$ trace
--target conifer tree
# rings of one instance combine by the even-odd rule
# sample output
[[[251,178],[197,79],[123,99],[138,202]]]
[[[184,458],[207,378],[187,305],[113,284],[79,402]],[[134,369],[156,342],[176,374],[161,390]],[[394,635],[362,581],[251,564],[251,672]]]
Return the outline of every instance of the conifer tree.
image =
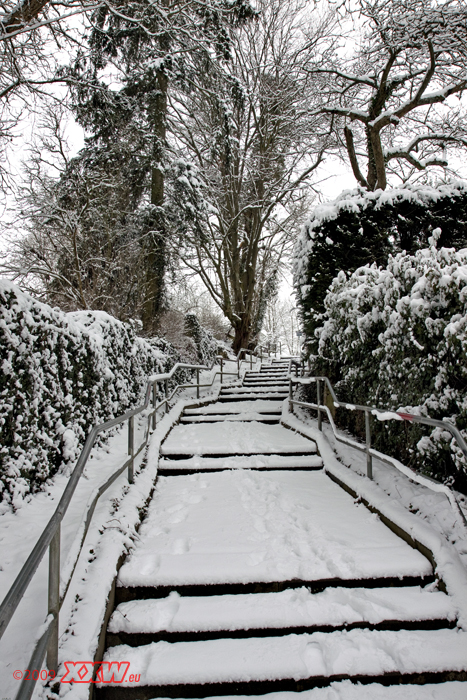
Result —
[[[170,85],[188,80],[193,84],[197,77],[192,68],[194,56],[201,54],[208,60],[229,60],[229,27],[247,20],[254,13],[245,0],[195,0],[181,4],[172,0],[151,3],[144,1],[129,4],[114,5],[112,12],[106,5],[96,12],[89,40],[89,55],[81,54],[73,67],[78,86],[73,93],[77,119],[90,134],[89,142],[106,150],[123,139],[134,145],[134,156],[147,176],[142,201],[147,205],[141,237],[144,249],[141,283],[145,291],[141,314],[145,332],[149,333],[154,330],[164,297],[164,276],[167,266],[169,229],[167,199],[167,175],[172,166],[167,146],[167,110]],[[110,82],[109,75],[113,70],[114,84]]]

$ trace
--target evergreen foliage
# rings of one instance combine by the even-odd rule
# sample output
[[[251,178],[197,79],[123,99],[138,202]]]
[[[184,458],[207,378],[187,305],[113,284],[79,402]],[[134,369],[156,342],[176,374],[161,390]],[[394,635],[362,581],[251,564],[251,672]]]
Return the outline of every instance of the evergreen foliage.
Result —
[[[197,360],[201,364],[206,365],[210,367],[213,363],[217,354],[218,343],[211,333],[205,330],[201,325],[197,317],[194,313],[186,313],[185,318],[185,332],[187,336],[193,339],[196,348]]]
[[[26,494],[38,488],[68,462],[76,458],[90,429],[96,424],[118,415],[140,401],[149,375],[170,370],[179,358],[178,353],[166,342],[156,338],[148,341],[136,335],[135,324],[123,324],[103,312],[77,312],[65,314],[59,310],[38,302],[4,279],[0,284],[0,359],[2,371],[0,377],[0,498],[16,507]]]
[[[389,255],[402,251],[411,253],[428,245],[428,240],[434,229],[441,229],[438,245],[459,249],[467,246],[467,185],[463,182],[436,188],[415,186],[384,191],[366,192],[360,189],[345,192],[333,202],[321,205],[314,210],[313,216],[305,225],[297,242],[294,255],[294,275],[298,302],[301,312],[307,337],[307,350],[312,353],[317,352],[316,330],[322,325],[325,296],[334,277],[342,270],[351,273],[361,266],[370,264],[385,265]]]
[[[315,360],[314,369],[329,376],[334,383],[340,400],[450,420],[467,436],[467,250],[436,249],[434,242],[439,231],[434,230],[430,248],[417,251],[412,255],[402,253],[390,257],[387,266],[379,267],[375,264],[359,268],[350,276],[341,271],[331,285],[325,300],[325,322],[318,332],[319,353]],[[385,423],[374,420],[372,431],[376,448],[392,454],[411,466],[464,490],[467,486],[467,460],[447,431],[391,422]],[[365,434],[360,414],[339,410],[339,424]]]
[[[165,276],[170,260],[168,243],[173,232],[173,212],[179,210],[175,218],[189,225],[194,222],[193,209],[196,198],[180,198],[180,163],[175,164],[169,146],[168,104],[172,83],[189,90],[196,88],[198,77],[194,62],[201,54],[204,62],[229,60],[230,28],[256,15],[246,0],[205,0],[180,6],[139,0],[134,3],[121,2],[112,7],[103,6],[96,10],[89,38],[89,50],[80,54],[73,67],[75,79],[74,108],[78,121],[91,135],[88,141],[106,152],[117,144],[122,151],[132,153],[131,160],[137,163],[140,174],[135,180],[144,184],[139,203],[144,209],[139,236],[142,243],[142,261],[139,284],[144,292],[140,315],[147,335],[154,332],[165,301]],[[110,66],[117,71],[119,90],[109,84],[106,69]]]

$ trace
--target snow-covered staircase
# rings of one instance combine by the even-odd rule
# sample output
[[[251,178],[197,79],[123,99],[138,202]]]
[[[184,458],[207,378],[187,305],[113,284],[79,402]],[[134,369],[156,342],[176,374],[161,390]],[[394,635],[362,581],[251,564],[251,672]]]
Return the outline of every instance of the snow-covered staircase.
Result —
[[[385,685],[466,680],[467,636],[456,629],[456,612],[448,595],[436,589],[431,563],[382,524],[380,520],[327,477],[314,443],[280,425],[281,400],[287,396],[286,363],[277,363],[246,375],[242,386],[223,389],[216,403],[188,410],[163,443],[156,491],[133,551],[119,571],[114,610],[107,631],[105,660],[130,662],[130,669],[123,684],[95,685],[97,699],[147,700],[157,697],[198,698],[225,695],[259,695],[276,691],[299,691],[341,680]]]

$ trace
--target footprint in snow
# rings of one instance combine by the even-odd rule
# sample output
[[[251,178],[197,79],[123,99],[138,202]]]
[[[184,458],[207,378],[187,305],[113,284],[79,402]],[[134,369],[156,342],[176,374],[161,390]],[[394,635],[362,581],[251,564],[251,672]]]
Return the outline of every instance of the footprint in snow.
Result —
[[[178,538],[173,542],[172,549],[172,553],[178,555],[188,553],[191,547],[191,543],[189,538]]]

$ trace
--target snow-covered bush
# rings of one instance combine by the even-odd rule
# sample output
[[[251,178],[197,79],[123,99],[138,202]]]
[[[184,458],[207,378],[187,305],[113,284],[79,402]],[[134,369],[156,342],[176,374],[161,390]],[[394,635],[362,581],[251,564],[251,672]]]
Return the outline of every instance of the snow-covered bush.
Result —
[[[64,313],[37,301],[6,280],[0,282],[0,365],[0,497],[16,506],[27,493],[37,488],[63,465],[76,458],[87,434],[93,425],[118,415],[140,400],[148,375],[169,370],[178,359],[178,353],[165,341],[144,339],[137,336],[133,325],[120,322],[102,311]]]
[[[389,255],[404,251],[412,254],[418,249],[428,246],[428,239],[436,228],[441,228],[439,246],[461,248],[467,247],[467,183],[460,182],[435,188],[426,186],[409,186],[384,191],[368,192],[360,189],[343,192],[336,200],[316,207],[309,221],[305,224],[297,241],[294,253],[294,276],[298,302],[302,314],[309,347],[312,353],[316,351],[315,329],[321,325],[325,297],[330,284],[341,269],[351,273],[360,266],[375,263],[385,266]]]
[[[438,249],[433,245],[428,249],[420,250],[413,255],[399,254],[391,258],[384,269],[374,265],[362,267],[349,276],[341,271],[334,280],[325,299],[325,322],[318,331],[319,351],[316,366],[336,381],[338,396],[356,403],[392,408],[440,419],[445,417],[454,422],[467,438],[467,250]],[[453,440],[453,459],[450,452],[451,437],[448,432],[436,429],[423,436],[424,430],[414,426],[409,437],[406,425],[374,422],[374,432],[381,448],[392,447],[399,455],[438,478],[455,478],[458,485],[466,483],[467,461]],[[434,244],[441,231],[435,230],[430,242]]]
[[[217,352],[218,343],[212,334],[201,326],[197,317],[194,313],[185,313],[185,334],[193,340],[196,348],[197,360],[200,364],[211,366],[216,356]]]

